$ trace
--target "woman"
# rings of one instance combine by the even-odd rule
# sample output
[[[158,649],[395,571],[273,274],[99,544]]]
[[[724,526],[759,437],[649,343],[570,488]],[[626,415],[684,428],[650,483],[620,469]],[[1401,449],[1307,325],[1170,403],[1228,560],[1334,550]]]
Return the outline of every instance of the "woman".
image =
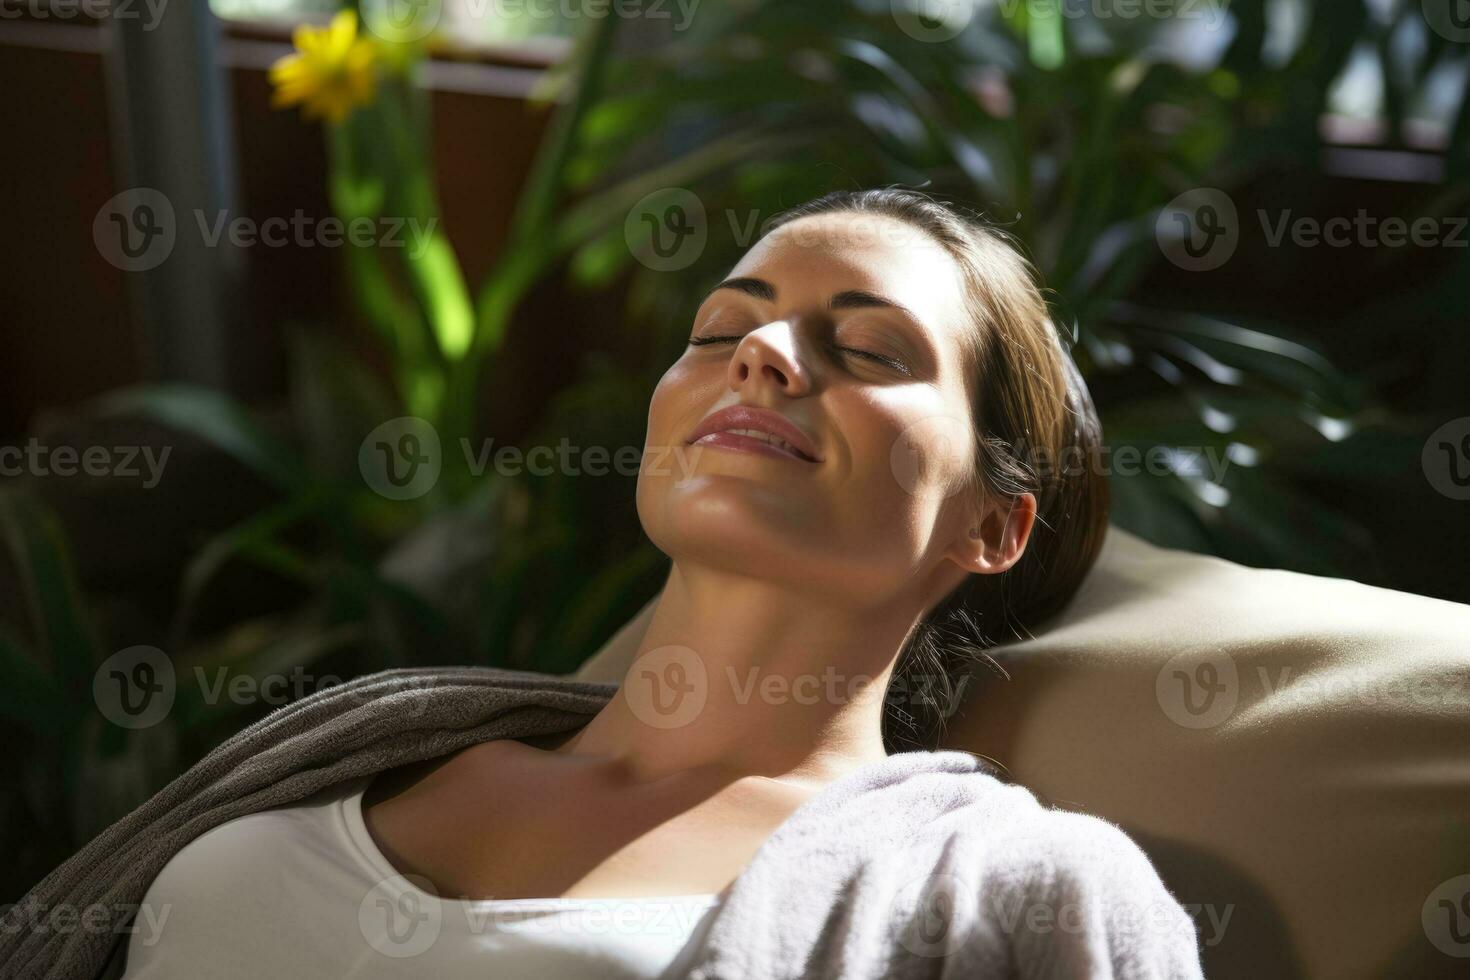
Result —
[[[21,969],[76,975],[125,944],[127,977],[295,975],[576,977],[1199,976],[1192,924],[1133,843],[1109,823],[1046,809],[965,753],[933,750],[976,652],[1008,630],[1038,623],[1068,601],[1098,553],[1107,522],[1107,485],[1094,467],[1036,465],[1097,449],[1099,426],[1026,264],[999,234],[914,191],[835,193],[781,216],[700,306],[687,349],[654,391],[638,491],[639,519],[673,566],[620,689],[509,671],[392,672],[302,700],[231,741],[76,858],[107,866],[101,875],[63,866],[30,897],[36,910],[65,897],[143,896],[127,940],[31,938],[18,950]]]

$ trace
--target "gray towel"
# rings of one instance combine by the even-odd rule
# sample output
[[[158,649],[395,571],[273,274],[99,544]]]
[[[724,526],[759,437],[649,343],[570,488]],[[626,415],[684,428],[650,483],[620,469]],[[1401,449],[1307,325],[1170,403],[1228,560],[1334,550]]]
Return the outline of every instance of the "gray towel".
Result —
[[[903,752],[849,774],[808,801],[770,837],[727,893],[702,941],[685,950],[669,974],[706,980],[742,978],[1175,977],[1202,976],[1193,924],[1134,844],[1119,829],[1099,819],[1044,809],[1024,788],[1002,785],[965,752]],[[382,672],[314,694],[284,707],[234,736],[47,876],[7,913],[0,928],[0,963],[5,977],[95,978],[124,947],[126,922],[165,863],[195,837],[235,817],[296,802],[326,787],[491,739],[553,733],[580,727],[616,693],[616,685],[489,668],[434,668]]]

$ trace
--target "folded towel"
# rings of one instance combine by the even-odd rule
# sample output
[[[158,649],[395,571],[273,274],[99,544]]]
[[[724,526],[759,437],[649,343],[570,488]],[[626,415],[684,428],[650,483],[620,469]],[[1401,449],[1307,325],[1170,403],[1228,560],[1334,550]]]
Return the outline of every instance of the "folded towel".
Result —
[[[1191,921],[1138,849],[1117,827],[1096,818],[1045,809],[1024,788],[1004,785],[966,752],[903,752],[845,775],[808,800],[767,840],[729,890],[703,940],[683,953],[669,974],[698,978],[947,978],[964,976],[1089,977],[1200,977],[1198,945]],[[326,787],[489,740],[555,733],[582,727],[617,691],[617,686],[520,671],[464,667],[387,671],[324,690],[283,707],[223,743],[132,813],[108,828],[38,884],[0,920],[0,962],[7,977],[95,978],[118,960],[131,916],[162,866],[191,840],[232,818],[297,802]]]

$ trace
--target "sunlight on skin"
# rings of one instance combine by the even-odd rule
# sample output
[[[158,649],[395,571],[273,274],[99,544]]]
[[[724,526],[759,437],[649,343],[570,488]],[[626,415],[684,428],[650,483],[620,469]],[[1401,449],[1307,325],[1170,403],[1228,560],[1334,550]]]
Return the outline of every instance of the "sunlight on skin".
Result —
[[[882,732],[886,684],[907,636],[929,607],[970,574],[1000,573],[1019,558],[1035,518],[1035,501],[981,503],[962,488],[975,465],[965,330],[972,329],[958,267],[936,244],[892,219],[837,214],[801,218],[758,242],[703,303],[690,330],[693,342],[665,374],[653,396],[636,506],[645,531],[674,563],[619,691],[584,727],[543,737],[491,741],[380,781],[364,812],[370,831],[395,866],[421,873],[454,895],[609,896],[711,893],[727,887],[781,822],[834,779],[887,757]],[[773,410],[804,434],[812,459],[776,452],[763,442],[687,445],[702,421],[733,404]],[[551,864],[513,844],[530,835],[559,856]],[[690,452],[686,465],[668,465],[670,449]],[[932,430],[950,439],[946,448],[924,442]]]
[[[647,777],[715,762],[736,772],[805,777],[818,784],[881,756],[882,694],[894,661],[914,624],[967,575],[1003,572],[1019,558],[1034,518],[1034,503],[981,502],[962,488],[974,465],[967,332],[973,330],[959,265],[925,235],[894,218],[830,213],[798,220],[758,242],[702,304],[691,327],[692,343],[661,379],[650,404],[647,452],[669,447],[693,453],[689,467],[648,468],[639,476],[638,512],[650,539],[674,561],[638,654],[676,678],[701,673],[701,706],[693,716],[668,730],[652,726],[620,697],[560,749],[617,759]],[[737,403],[773,409],[804,432],[817,450],[815,462],[686,443],[702,419]],[[965,450],[929,453],[916,483],[895,476],[894,446],[935,417],[944,420]],[[819,677],[836,671],[840,697],[752,697],[751,680]],[[623,686],[632,695],[655,678],[635,661]],[[684,662],[669,663],[669,648],[685,649]],[[861,692],[847,684],[856,677],[871,681]]]

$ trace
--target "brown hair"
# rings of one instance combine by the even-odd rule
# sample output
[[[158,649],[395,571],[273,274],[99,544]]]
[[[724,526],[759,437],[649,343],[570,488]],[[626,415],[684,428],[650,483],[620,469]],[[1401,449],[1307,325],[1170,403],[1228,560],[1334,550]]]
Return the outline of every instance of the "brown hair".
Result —
[[[770,222],[763,234],[803,217],[832,213],[871,213],[896,219],[924,232],[956,260],[964,272],[967,299],[976,327],[971,339],[977,466],[969,492],[1010,500],[1029,491],[1037,500],[1037,519],[1021,559],[1005,573],[972,575],[932,609],[907,640],[890,683],[883,738],[890,752],[938,746],[947,720],[958,706],[961,679],[989,656],[984,651],[1010,637],[1020,638],[1058,613],[1077,591],[1100,551],[1107,528],[1110,496],[1106,476],[1096,463],[1103,435],[1096,411],[1078,369],[1061,341],[1034,270],[1008,235],[977,214],[909,189],[886,188],[852,192],[835,192],[782,213]]]

